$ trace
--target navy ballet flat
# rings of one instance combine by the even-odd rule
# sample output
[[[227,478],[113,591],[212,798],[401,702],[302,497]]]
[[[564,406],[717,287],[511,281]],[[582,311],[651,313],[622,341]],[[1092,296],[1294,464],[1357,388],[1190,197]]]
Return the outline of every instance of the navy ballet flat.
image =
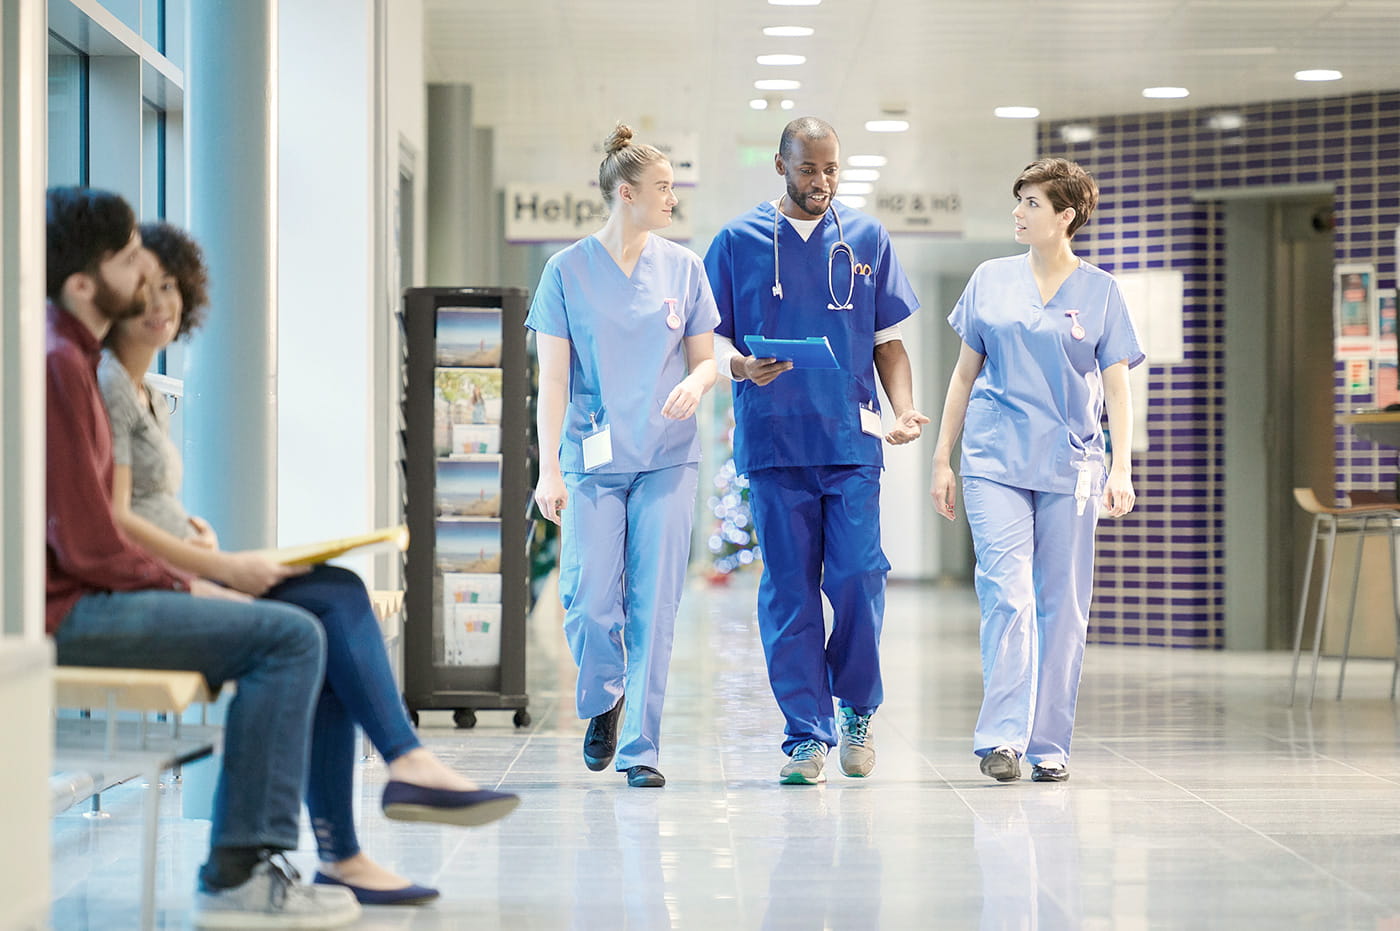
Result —
[[[383,890],[363,888],[328,876],[318,871],[313,879],[315,884],[339,886],[350,890],[360,904],[373,906],[416,905],[424,904],[438,898],[440,894],[438,890],[414,884],[399,889]]]
[[[518,795],[487,790],[460,791],[432,788],[399,781],[391,781],[386,784],[382,798],[383,811],[391,820],[432,822],[462,826],[476,826],[490,823],[506,816],[518,806],[520,800]]]

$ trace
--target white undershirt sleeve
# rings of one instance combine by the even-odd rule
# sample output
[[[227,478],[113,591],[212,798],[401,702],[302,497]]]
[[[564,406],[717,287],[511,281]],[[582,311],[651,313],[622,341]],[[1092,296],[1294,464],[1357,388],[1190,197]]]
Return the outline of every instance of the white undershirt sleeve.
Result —
[[[734,358],[741,358],[743,355],[731,339],[715,332],[713,339],[714,345],[714,355],[717,368],[722,375],[731,381],[737,380],[733,375],[731,363]]]
[[[896,324],[892,326],[875,332],[874,337],[874,345],[878,346],[884,343],[899,340],[901,340],[900,324]]]

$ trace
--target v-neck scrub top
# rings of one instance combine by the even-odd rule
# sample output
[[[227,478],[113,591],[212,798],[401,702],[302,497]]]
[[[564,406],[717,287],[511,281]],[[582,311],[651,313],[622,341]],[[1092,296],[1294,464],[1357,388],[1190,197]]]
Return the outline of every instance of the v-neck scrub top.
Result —
[[[1028,490],[1074,494],[1080,467],[1090,467],[1093,478],[1092,495],[1101,495],[1105,484],[1102,370],[1123,361],[1134,367],[1145,359],[1115,278],[1108,273],[1082,260],[1047,304],[1043,304],[1027,253],[986,261],[977,268],[949,317],[949,323],[967,345],[986,358],[968,400],[962,439],[961,473]],[[1084,329],[1082,338],[1074,338],[1075,322]]]
[[[584,472],[582,439],[600,427],[610,426],[613,461],[591,471],[596,474],[641,472],[700,461],[700,447],[696,419],[670,420],[660,413],[673,388],[689,374],[684,339],[714,330],[720,319],[700,258],[682,246],[651,233],[630,276],[625,275],[603,244],[592,234],[553,255],[546,264],[525,325],[541,334],[569,340],[572,345],[568,404],[560,439],[560,468],[566,472]],[[667,321],[672,312],[681,319],[674,329]]]
[[[920,305],[882,226],[875,218],[836,202],[824,213],[807,240],[768,203],[761,203],[725,226],[712,241],[704,263],[720,307],[721,322],[715,331],[748,355],[747,336],[796,339],[825,336],[829,342],[840,369],[793,368],[762,387],[748,380],[734,383],[735,422],[734,459],[740,474],[761,469],[849,465],[883,467],[882,438],[862,431],[859,409],[879,410],[874,359],[874,334],[906,320]],[[835,214],[839,215],[852,258],[830,253],[839,237]],[[783,296],[773,295],[775,225]],[[830,310],[833,290],[838,300],[851,293],[852,310]]]

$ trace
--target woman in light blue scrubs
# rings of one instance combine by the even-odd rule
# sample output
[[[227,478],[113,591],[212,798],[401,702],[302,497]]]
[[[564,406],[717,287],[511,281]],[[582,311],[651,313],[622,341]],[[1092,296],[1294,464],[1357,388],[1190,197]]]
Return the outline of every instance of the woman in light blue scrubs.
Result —
[[[525,325],[535,331],[540,370],[538,410],[541,462],[535,500],[545,517],[561,525],[560,589],[566,637],[579,668],[576,701],[579,718],[591,720],[582,747],[587,767],[598,772],[613,762],[635,787],[660,787],[666,782],[657,767],[661,718],[675,619],[687,569],[701,446],[693,414],[716,378],[712,332],[720,319],[700,258],[652,232],[670,225],[676,203],[671,165],[656,148],[631,142],[632,131],[620,123],[606,144],[598,182],[611,211],[604,228],[549,258]]]
[[[1031,763],[1033,781],[1066,781],[1090,601],[1094,537],[1100,502],[1110,518],[1128,514],[1135,502],[1131,479],[1132,416],[1127,370],[1145,360],[1115,278],[1074,255],[1070,241],[1098,203],[1097,184],[1077,163],[1049,157],[1030,164],[1013,183],[1015,238],[1028,252],[986,262],[976,270],[948,320],[963,342],[946,397],[934,459],[931,494],[939,514],[954,520],[957,479],[950,465],[951,449],[961,430],[963,493],[975,547],[984,697],[973,740],[983,773],[1003,783],[1020,777],[1022,758]],[[1106,402],[1113,449],[1109,464],[1101,424]]]

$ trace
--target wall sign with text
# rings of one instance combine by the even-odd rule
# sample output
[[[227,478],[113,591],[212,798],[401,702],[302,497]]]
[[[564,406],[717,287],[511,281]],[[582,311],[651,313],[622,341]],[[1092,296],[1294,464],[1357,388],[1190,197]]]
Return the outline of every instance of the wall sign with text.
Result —
[[[948,235],[961,235],[965,229],[961,198],[955,193],[913,192],[881,192],[876,195],[873,213],[890,232],[925,233]]]
[[[591,234],[601,228],[609,212],[597,186],[580,185],[508,183],[505,187],[503,208],[504,214],[505,240],[511,243],[554,242],[572,242]],[[687,240],[693,235],[687,206],[688,197],[678,192],[680,199],[673,211],[673,225],[656,231],[658,235],[674,240]]]

